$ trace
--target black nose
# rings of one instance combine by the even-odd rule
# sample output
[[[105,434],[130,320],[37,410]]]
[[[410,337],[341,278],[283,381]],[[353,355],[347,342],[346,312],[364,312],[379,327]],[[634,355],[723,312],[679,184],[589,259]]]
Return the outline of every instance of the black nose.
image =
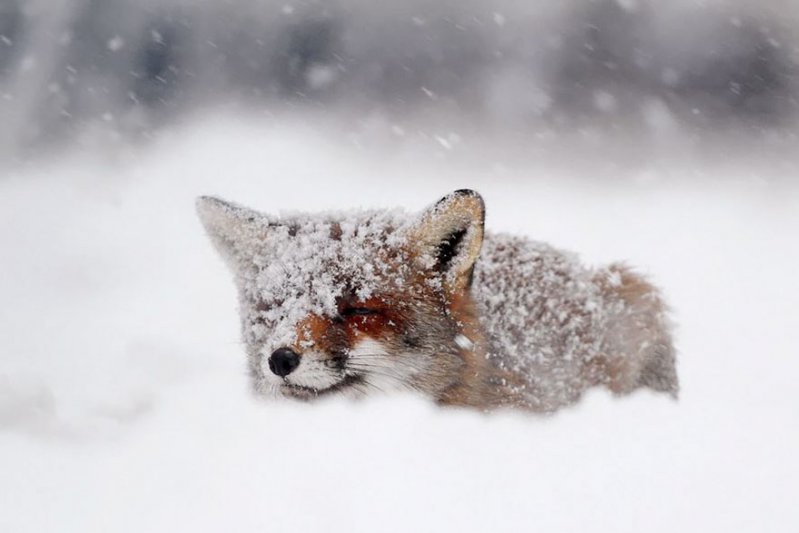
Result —
[[[281,377],[285,377],[296,369],[300,362],[299,355],[289,348],[282,347],[275,350],[269,358],[268,363],[270,370],[275,374]]]

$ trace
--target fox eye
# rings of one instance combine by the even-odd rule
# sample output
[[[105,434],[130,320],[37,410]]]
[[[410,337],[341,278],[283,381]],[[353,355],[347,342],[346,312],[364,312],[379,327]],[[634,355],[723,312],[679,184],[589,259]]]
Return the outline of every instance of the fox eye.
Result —
[[[379,311],[372,309],[364,307],[347,307],[342,309],[340,313],[341,317],[361,316],[365,316],[379,314]]]

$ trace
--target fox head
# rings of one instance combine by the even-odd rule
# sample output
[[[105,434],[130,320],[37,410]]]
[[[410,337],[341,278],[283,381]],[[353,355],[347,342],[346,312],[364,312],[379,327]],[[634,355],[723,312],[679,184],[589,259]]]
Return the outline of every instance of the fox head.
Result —
[[[361,211],[341,214],[271,216],[209,196],[198,198],[197,210],[207,232],[234,275],[238,291],[243,335],[255,392],[304,399],[333,394],[361,395],[370,392],[399,388],[420,391],[442,402],[454,403],[456,396],[469,395],[460,389],[465,375],[475,375],[475,366],[486,358],[478,354],[483,345],[469,288],[483,238],[484,204],[480,195],[470,190],[453,191],[418,216],[409,216],[399,211]],[[468,403],[468,398],[456,398],[458,403]]]

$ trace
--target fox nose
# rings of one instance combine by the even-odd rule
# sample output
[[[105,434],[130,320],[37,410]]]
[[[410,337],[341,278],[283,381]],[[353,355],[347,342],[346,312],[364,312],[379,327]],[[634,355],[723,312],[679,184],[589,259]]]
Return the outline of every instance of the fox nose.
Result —
[[[268,361],[269,369],[278,376],[283,377],[287,376],[297,368],[300,362],[300,359],[298,354],[289,348],[283,347],[275,350],[270,356]]]

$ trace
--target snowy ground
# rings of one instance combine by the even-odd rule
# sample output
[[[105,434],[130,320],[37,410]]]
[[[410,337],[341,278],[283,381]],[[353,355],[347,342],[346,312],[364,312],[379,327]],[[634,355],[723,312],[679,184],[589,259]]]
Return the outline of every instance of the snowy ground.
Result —
[[[713,169],[661,165],[621,171],[616,179],[581,179],[566,165],[549,169],[535,163],[502,165],[476,157],[451,138],[430,139],[438,148],[420,155],[416,148],[382,153],[292,127],[268,130],[216,121],[198,124],[142,153],[74,155],[4,171],[0,184],[0,244],[2,251],[0,337],[0,532],[166,531],[532,531],[795,531],[799,523],[799,410],[797,346],[799,191],[778,166],[714,175]],[[517,231],[579,251],[589,263],[625,258],[653,276],[674,306],[682,392],[679,402],[644,392],[619,400],[597,390],[576,407],[548,419],[513,412],[488,416],[436,408],[414,397],[391,397],[356,403],[333,401],[318,405],[258,403],[248,395],[232,282],[201,231],[192,206],[196,194],[215,194],[270,211],[396,205],[418,210],[449,190],[464,187],[480,189],[487,201],[489,229]]]

